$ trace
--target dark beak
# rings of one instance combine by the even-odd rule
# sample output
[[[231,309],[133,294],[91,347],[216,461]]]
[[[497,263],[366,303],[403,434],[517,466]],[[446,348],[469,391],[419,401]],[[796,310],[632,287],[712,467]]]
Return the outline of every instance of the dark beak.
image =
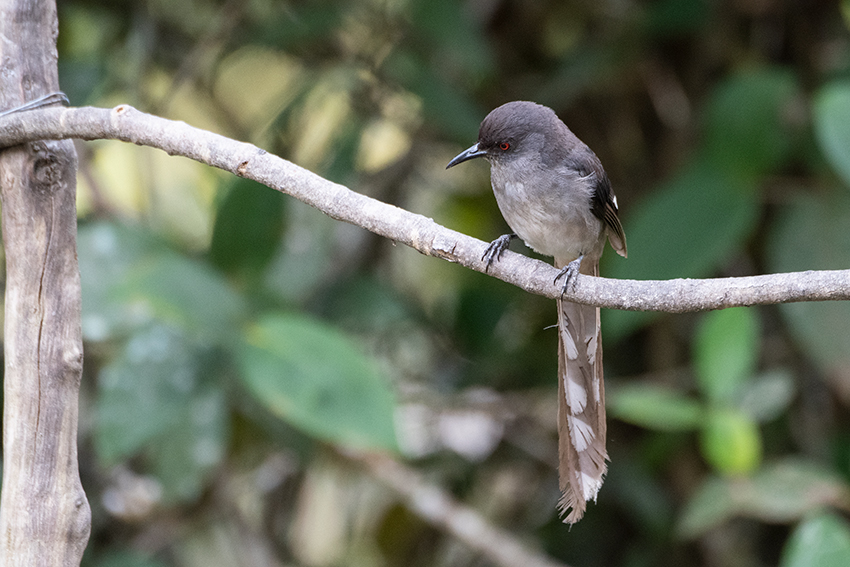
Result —
[[[475,158],[485,156],[487,151],[479,149],[479,144],[477,143],[472,146],[455,157],[447,164],[446,169],[450,168],[465,161]]]

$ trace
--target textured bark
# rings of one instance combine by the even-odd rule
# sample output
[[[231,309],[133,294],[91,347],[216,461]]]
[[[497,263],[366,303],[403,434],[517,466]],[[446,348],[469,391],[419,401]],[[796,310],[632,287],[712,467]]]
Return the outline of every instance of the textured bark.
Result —
[[[7,274],[5,300],[4,343],[5,359],[3,437],[3,482],[0,503],[0,561],[1,565],[78,566],[90,533],[90,509],[79,479],[77,452],[78,395],[82,370],[81,301],[76,251],[76,221],[75,198],[76,155],[71,141],[34,141],[0,152],[0,191]],[[55,3],[29,0],[1,0],[0,5],[0,61],[0,109],[13,107],[58,89],[56,44],[57,24]]]

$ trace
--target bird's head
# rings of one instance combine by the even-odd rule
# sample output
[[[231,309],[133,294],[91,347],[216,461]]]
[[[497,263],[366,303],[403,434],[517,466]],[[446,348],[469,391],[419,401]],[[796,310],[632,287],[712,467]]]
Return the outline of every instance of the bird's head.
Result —
[[[516,101],[507,103],[491,111],[482,122],[479,129],[478,142],[459,154],[448,163],[447,169],[474,158],[485,157],[493,164],[511,160],[522,153],[528,154],[532,146],[539,150],[551,133],[551,129],[560,122],[552,109],[532,102]]]

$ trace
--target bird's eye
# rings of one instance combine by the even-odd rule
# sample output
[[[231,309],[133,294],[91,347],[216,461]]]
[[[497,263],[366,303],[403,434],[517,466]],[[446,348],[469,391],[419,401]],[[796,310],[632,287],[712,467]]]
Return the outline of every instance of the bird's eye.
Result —
[[[507,142],[503,142],[499,144],[499,148],[503,151],[507,151],[511,147],[509,143]]]

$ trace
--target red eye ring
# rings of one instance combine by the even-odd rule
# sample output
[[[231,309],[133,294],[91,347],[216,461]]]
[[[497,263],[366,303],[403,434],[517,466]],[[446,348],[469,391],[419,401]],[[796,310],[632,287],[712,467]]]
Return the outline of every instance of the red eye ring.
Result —
[[[503,151],[507,151],[511,147],[509,143],[507,142],[503,142],[499,144],[499,148]]]

